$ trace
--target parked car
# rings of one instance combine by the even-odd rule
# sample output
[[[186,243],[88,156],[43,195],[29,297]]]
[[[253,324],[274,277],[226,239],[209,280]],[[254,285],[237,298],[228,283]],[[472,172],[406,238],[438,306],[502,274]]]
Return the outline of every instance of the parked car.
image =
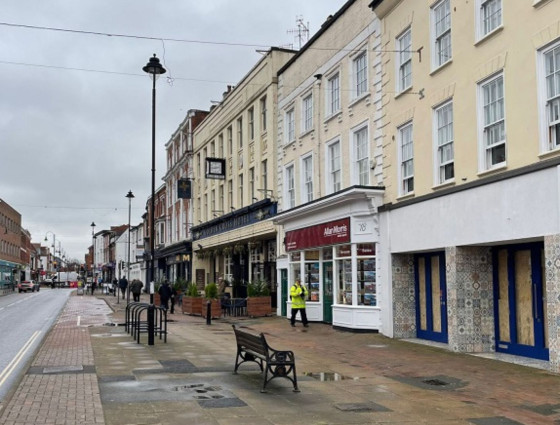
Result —
[[[25,291],[26,293],[29,289],[32,292],[39,291],[40,289],[40,285],[33,280],[28,280],[30,281],[23,281],[19,283],[18,284],[18,292],[20,293]]]

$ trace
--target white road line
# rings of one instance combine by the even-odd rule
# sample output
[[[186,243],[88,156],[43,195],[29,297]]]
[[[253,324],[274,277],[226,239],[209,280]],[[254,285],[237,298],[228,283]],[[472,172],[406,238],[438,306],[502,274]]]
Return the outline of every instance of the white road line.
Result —
[[[81,316],[78,316],[77,323],[78,328],[80,325],[81,320]]]
[[[13,371],[18,363],[23,359],[23,357],[30,348],[33,343],[37,338],[42,331],[35,331],[34,333],[8,365],[0,374],[0,386],[2,386],[9,376]]]

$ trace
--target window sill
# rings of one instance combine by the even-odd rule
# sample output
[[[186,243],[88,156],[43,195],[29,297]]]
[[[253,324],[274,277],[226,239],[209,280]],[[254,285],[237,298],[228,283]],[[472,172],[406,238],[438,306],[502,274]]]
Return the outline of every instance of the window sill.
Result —
[[[337,117],[339,117],[342,115],[342,111],[340,110],[337,111],[329,115],[324,118],[323,123],[325,124]]]
[[[560,146],[556,148],[548,151],[543,152],[538,155],[538,158],[542,160],[548,159],[551,157],[557,156],[560,152]]]
[[[352,99],[348,106],[349,108],[353,107],[353,106],[369,96],[370,96],[370,92],[369,91],[365,93],[356,98]]]
[[[403,201],[414,197],[415,195],[414,191],[413,191],[406,194],[400,195],[395,199],[398,201]]]
[[[432,188],[431,189],[435,191],[438,190],[444,189],[455,185],[456,184],[455,179],[452,179],[445,182],[432,186]]]
[[[403,90],[398,92],[398,93],[394,95],[396,96],[393,98],[397,99],[411,91],[412,91],[412,85]]]
[[[477,176],[480,177],[484,177],[503,170],[507,169],[507,165],[506,163],[502,163],[502,164],[496,166],[490,169],[481,171],[477,173]]]
[[[481,44],[495,35],[503,31],[504,27],[503,24],[486,34],[481,36],[475,43],[474,46],[477,46]]]
[[[299,137],[300,139],[305,137],[306,136],[310,134],[314,131],[314,128],[312,128],[310,129],[305,131],[300,134]]]
[[[295,144],[296,140],[294,139],[289,141],[284,144],[284,148],[287,148],[294,144]]]
[[[536,8],[538,8],[552,1],[550,0],[534,0],[532,6]]]
[[[451,59],[450,59],[446,62],[438,66],[431,71],[429,75],[432,76],[436,75],[437,74],[444,69],[451,65],[453,61],[452,57]]]

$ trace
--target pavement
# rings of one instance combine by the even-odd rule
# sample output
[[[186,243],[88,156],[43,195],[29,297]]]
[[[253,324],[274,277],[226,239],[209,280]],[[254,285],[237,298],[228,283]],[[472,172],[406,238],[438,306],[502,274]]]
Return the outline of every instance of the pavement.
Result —
[[[281,317],[215,319],[209,326],[204,318],[180,314],[180,308],[170,318],[167,343],[157,337],[153,346],[148,346],[145,333],[139,345],[123,328],[126,302],[107,295],[79,296],[74,293],[17,386],[0,407],[0,425],[51,424],[105,424],[109,425],[142,424],[245,425],[260,424],[336,424],[535,425],[560,424],[560,376],[540,369],[464,354],[453,353],[441,348],[387,338],[379,334],[344,332],[325,324],[311,323],[309,328],[291,327],[286,319]],[[236,352],[231,324],[236,324],[251,332],[263,334],[274,349],[294,350],[300,393],[293,392],[292,384],[286,379],[275,379],[268,385],[266,394],[260,392],[262,377],[257,366],[243,364],[236,376],[232,374]]]

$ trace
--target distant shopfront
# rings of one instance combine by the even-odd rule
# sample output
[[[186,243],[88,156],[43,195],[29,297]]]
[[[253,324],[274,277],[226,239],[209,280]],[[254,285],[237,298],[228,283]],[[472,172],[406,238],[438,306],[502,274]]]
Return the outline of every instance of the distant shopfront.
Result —
[[[286,212],[275,221],[284,226],[284,245],[287,255],[278,265],[279,280],[281,287],[279,298],[280,305],[285,303],[285,307],[278,310],[279,315],[289,315],[291,306],[288,294],[290,286],[298,279],[309,289],[306,307],[309,320],[330,323],[337,327],[350,329],[376,331],[380,325],[376,255],[379,236],[376,207],[381,203],[381,190],[367,188],[352,188],[346,192]],[[325,220],[328,216],[341,218]]]

